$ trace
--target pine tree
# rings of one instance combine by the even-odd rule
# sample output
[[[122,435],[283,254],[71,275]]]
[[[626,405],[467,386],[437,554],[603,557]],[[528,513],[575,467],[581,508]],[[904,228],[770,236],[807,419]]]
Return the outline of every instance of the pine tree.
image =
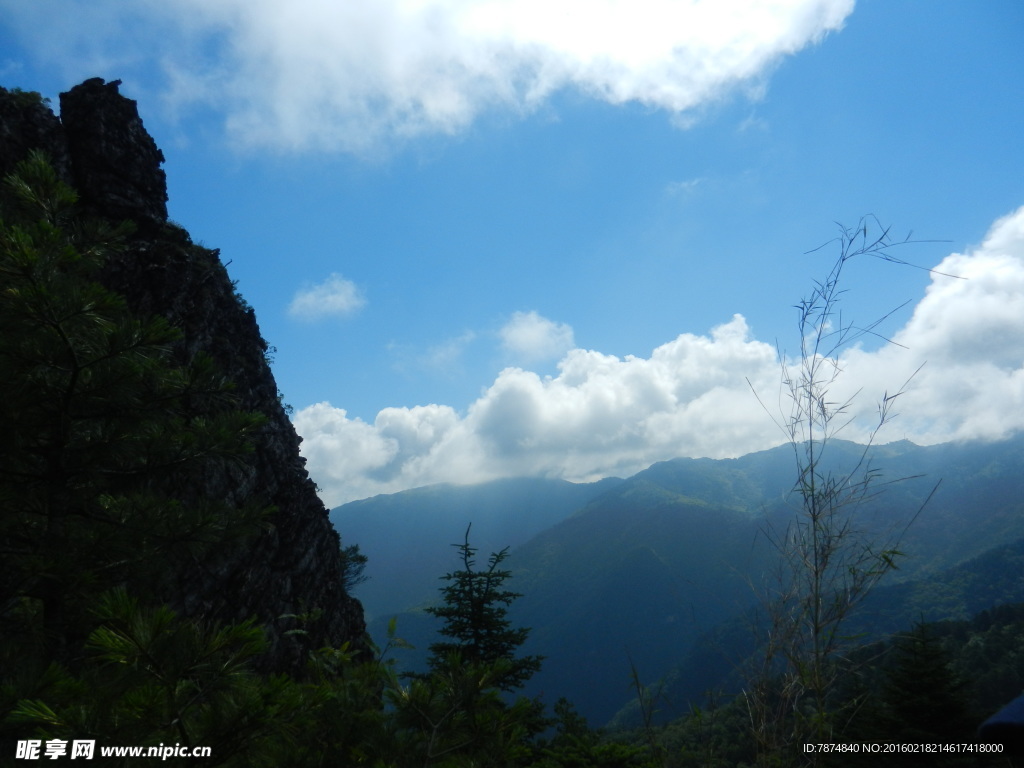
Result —
[[[495,683],[498,688],[507,692],[519,688],[540,668],[543,657],[534,655],[515,657],[515,653],[528,637],[529,628],[513,628],[507,617],[508,606],[521,595],[503,588],[512,572],[499,568],[508,556],[508,548],[491,554],[486,569],[476,570],[476,549],[469,544],[470,527],[466,528],[464,543],[456,545],[463,568],[441,577],[450,583],[441,589],[444,599],[444,605],[428,608],[427,612],[445,621],[440,633],[453,641],[433,643],[430,647],[430,666],[435,672],[444,669],[453,653],[458,654],[462,661],[469,664],[493,664],[504,660],[507,666]]]

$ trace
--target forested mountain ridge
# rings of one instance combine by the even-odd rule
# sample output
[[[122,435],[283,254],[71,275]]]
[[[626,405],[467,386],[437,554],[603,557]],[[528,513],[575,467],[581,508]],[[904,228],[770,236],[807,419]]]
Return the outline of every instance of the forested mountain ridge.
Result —
[[[297,670],[304,665],[308,648],[349,642],[361,646],[364,629],[361,605],[344,591],[345,554],[298,451],[299,440],[282,407],[253,310],[237,294],[217,251],[194,245],[187,232],[167,220],[164,157],[143,126],[135,102],[120,95],[117,82],[106,83],[96,77],[62,94],[59,119],[36,94],[0,88],[0,178],[7,176],[34,151],[41,152],[61,180],[77,192],[77,208],[84,216],[113,225],[126,221],[132,226],[122,245],[110,251],[97,276],[105,288],[124,298],[128,311],[141,318],[159,318],[173,329],[169,363],[185,366],[202,358],[221,376],[237,408],[259,418],[246,454],[225,463],[208,463],[199,480],[165,483],[183,505],[210,498],[238,510],[253,505],[271,510],[255,537],[242,544],[221,547],[200,560],[165,564],[171,574],[161,599],[186,615],[233,623],[255,616],[266,629],[270,647],[264,659],[271,668]],[[300,613],[308,617],[301,636],[285,635]]]
[[[733,459],[679,459],[661,462],[610,487],[523,544],[513,546],[508,562],[515,589],[524,594],[513,609],[516,622],[534,629],[526,649],[548,656],[544,667],[527,690],[554,698],[566,694],[595,723],[609,719],[628,698],[632,663],[643,681],[652,682],[668,674],[708,632],[744,613],[756,600],[751,586],[769,571],[773,556],[764,541],[765,522],[783,523],[793,511],[787,498],[795,483],[793,448],[789,445]],[[865,622],[873,612],[886,617],[875,631],[890,632],[915,619],[928,604],[927,620],[968,617],[946,597],[929,603],[930,584],[950,578],[952,568],[1024,536],[1024,503],[1016,491],[1024,464],[1024,438],[1018,437],[999,443],[919,446],[903,441],[875,447],[870,454],[882,482],[895,481],[860,513],[865,527],[881,532],[903,529],[934,493],[901,539],[899,567],[862,611]],[[430,619],[415,612],[399,616],[399,632],[421,647],[430,641]],[[857,461],[864,447],[832,440],[825,462],[837,469]],[[717,656],[713,670],[705,663],[696,685],[713,684],[742,653],[734,644],[730,660]],[[386,496],[364,502],[363,513],[386,510]],[[444,507],[445,488],[434,488],[431,508]],[[968,605],[972,614],[995,603],[974,601]],[[388,616],[371,623],[371,631],[380,634]],[[377,524],[388,527],[388,517],[382,513]],[[992,599],[1024,599],[1008,593]],[[688,695],[703,692],[684,685]],[[373,578],[373,552],[367,573]],[[897,595],[917,595],[907,602]]]

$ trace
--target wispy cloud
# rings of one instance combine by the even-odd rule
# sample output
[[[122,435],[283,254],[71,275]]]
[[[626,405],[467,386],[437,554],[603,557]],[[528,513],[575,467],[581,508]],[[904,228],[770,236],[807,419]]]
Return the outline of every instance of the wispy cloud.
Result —
[[[294,418],[311,471],[329,504],[435,482],[470,482],[505,476],[543,475],[576,480],[633,473],[657,461],[680,456],[730,457],[782,443],[783,436],[751,392],[751,384],[765,403],[778,403],[780,370],[774,346],[754,339],[743,317],[737,315],[705,336],[684,334],[654,350],[649,357],[620,357],[574,348],[561,357],[557,376],[547,378],[520,368],[506,368],[463,415],[444,405],[382,409],[372,425],[349,417],[326,402],[299,411]],[[839,362],[843,372],[830,394],[840,401],[860,391],[851,414],[856,417],[842,437],[864,440],[880,397],[899,388],[924,363],[899,405],[900,415],[881,436],[883,441],[906,438],[924,444],[961,439],[998,440],[1024,428],[1024,266],[1024,210],[996,221],[982,244],[966,254],[950,254],[936,269],[965,279],[935,275],[909,321],[893,336],[897,343],[873,351],[851,348]],[[521,327],[544,325],[526,314]]]
[[[570,88],[611,103],[637,102],[669,112],[680,125],[689,123],[691,111],[742,85],[749,96],[774,63],[840,28],[853,9],[854,0],[606,0],[602,2],[521,0],[357,0],[333,3],[322,0],[166,0],[134,6],[130,35],[106,22],[124,8],[120,0],[0,2],[34,44],[78,71],[114,61],[124,73],[144,59],[161,61],[164,95],[179,103],[197,100],[222,111],[233,139],[245,145],[299,150],[313,148],[359,152],[415,135],[459,132],[489,108],[529,111],[559,90]],[[53,20],[73,20],[53,27]]]
[[[750,113],[737,127],[737,133],[744,133],[750,131],[757,131],[761,132],[769,130],[769,124],[764,118],[760,117],[754,113]]]
[[[431,346],[420,359],[423,366],[441,373],[450,374],[458,370],[464,353],[467,347],[478,337],[474,331],[465,331],[460,335]]]
[[[458,377],[462,373],[464,357],[467,350],[479,336],[475,331],[467,330],[460,334],[430,345],[425,349],[408,344],[390,343],[387,348],[393,358],[393,368],[407,375],[418,377],[425,373],[446,378]]]
[[[291,316],[304,321],[315,321],[332,316],[344,316],[356,313],[366,304],[366,300],[357,286],[337,273],[333,273],[321,283],[302,288],[297,292],[289,306],[288,311]]]
[[[693,179],[669,182],[665,188],[665,193],[670,196],[688,197],[694,194],[704,179],[698,177]]]

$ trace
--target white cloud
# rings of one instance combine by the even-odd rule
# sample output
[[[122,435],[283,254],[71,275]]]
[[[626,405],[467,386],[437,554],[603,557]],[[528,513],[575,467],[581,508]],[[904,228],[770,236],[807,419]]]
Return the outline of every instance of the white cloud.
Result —
[[[582,349],[572,349],[560,360],[558,376],[544,377],[518,367],[505,368],[487,390],[461,415],[450,407],[438,405],[383,409],[371,426],[324,402],[299,411],[295,418],[311,474],[323,488],[325,501],[332,505],[356,498],[437,482],[470,482],[505,476],[544,475],[578,480],[635,472],[655,461],[677,455],[731,456],[741,454],[749,444],[764,447],[779,441],[745,380],[749,377],[761,387],[778,387],[774,347],[751,339],[744,319],[738,315],[706,337],[685,334],[655,350],[649,359],[629,356],[624,359]]]
[[[397,455],[399,448],[395,440],[386,437],[373,425],[368,424],[359,419],[348,419],[346,411],[324,402],[310,406],[295,414],[294,423],[299,434],[303,436],[302,453],[317,470],[312,475],[325,490],[325,497],[330,498],[336,493],[338,484],[347,484],[354,478],[370,473],[389,462]],[[342,461],[336,462],[339,457],[343,457]]]
[[[502,345],[519,362],[535,362],[559,358],[574,346],[574,334],[570,325],[553,322],[534,311],[528,312],[515,312],[510,319],[499,331]]]
[[[637,102],[667,111],[685,125],[694,109],[742,85],[751,93],[774,63],[840,28],[853,9],[854,0],[477,0],[217,0],[147,0],[134,7],[130,35],[105,21],[123,11],[121,0],[37,0],[32,3],[0,0],[26,36],[70,68],[74,52],[74,69],[104,72],[93,64],[142,66],[139,62],[160,61],[165,96],[176,101],[199,101],[224,111],[231,135],[242,144],[292,149],[319,148],[361,152],[386,141],[423,134],[459,132],[484,111],[495,107],[528,112],[558,90],[572,88],[611,103]],[[74,23],[60,25],[54,42],[50,22],[71,17]]]
[[[295,419],[309,468],[329,504],[436,482],[473,482],[504,476],[547,476],[578,480],[634,473],[656,461],[681,456],[730,457],[782,443],[783,437],[750,389],[771,409],[780,403],[779,367],[774,346],[752,339],[744,317],[737,315],[705,336],[684,334],[654,350],[649,357],[617,357],[575,347],[562,356],[556,376],[544,377],[519,367],[506,368],[462,415],[445,405],[383,409],[371,426],[323,402],[300,411]],[[881,435],[882,442],[905,438],[924,444],[961,439],[999,439],[1024,428],[1024,212],[1023,208],[996,222],[982,244],[967,254],[950,254],[936,269],[965,279],[936,275],[907,324],[893,335],[897,343],[874,351],[852,348],[838,361],[843,371],[833,391],[836,401],[860,392],[854,403],[859,416],[840,437],[863,440],[873,422],[878,399],[895,391],[924,363],[897,407],[900,415]]]
[[[351,500],[465,476],[477,476],[470,467],[436,467],[434,456],[460,429],[460,420],[453,408],[437,405],[382,409],[372,425],[358,418],[350,419],[345,410],[323,401],[298,411],[294,417],[295,428],[303,438],[301,449],[311,475],[322,489],[321,496],[328,505],[333,506]]]
[[[366,300],[357,286],[337,273],[333,273],[321,283],[303,288],[296,293],[288,309],[290,315],[301,320],[314,321],[330,316],[349,315],[359,311],[366,304]]]
[[[909,376],[922,365],[900,407],[901,414],[893,429],[917,442],[932,443],[962,439],[998,439],[1024,429],[1024,207],[995,222],[981,245],[967,254],[952,253],[937,266],[931,283],[907,324],[893,338],[907,350],[889,346],[871,354],[854,349],[843,360],[852,382],[892,382]],[[953,274],[963,279],[944,277],[937,272]]]

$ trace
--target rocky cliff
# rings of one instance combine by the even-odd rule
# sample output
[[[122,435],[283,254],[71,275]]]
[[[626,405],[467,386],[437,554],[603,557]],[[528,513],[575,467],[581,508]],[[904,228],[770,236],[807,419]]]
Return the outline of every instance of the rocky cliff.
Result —
[[[136,103],[119,94],[119,81],[107,83],[97,77],[60,94],[60,118],[33,94],[0,88],[0,176],[6,176],[32,149],[43,149],[63,179],[77,190],[82,206],[92,214],[115,221],[130,220],[136,225],[128,248],[109,262],[102,281],[125,297],[138,315],[162,315],[183,333],[174,353],[181,363],[205,352],[232,381],[242,409],[263,414],[267,421],[244,464],[213,468],[204,479],[202,493],[239,507],[251,502],[275,507],[265,529],[243,547],[219,553],[215,561],[185,572],[178,591],[169,597],[174,607],[185,614],[230,622],[254,616],[267,628],[270,644],[266,665],[271,669],[296,670],[310,647],[348,642],[362,648],[365,627],[361,605],[343,587],[345,561],[340,542],[299,454],[300,440],[282,408],[254,311],[238,296],[217,251],[194,245],[186,231],[167,221],[164,157],[139,118]],[[304,615],[303,633],[284,635],[297,625],[288,615]]]

